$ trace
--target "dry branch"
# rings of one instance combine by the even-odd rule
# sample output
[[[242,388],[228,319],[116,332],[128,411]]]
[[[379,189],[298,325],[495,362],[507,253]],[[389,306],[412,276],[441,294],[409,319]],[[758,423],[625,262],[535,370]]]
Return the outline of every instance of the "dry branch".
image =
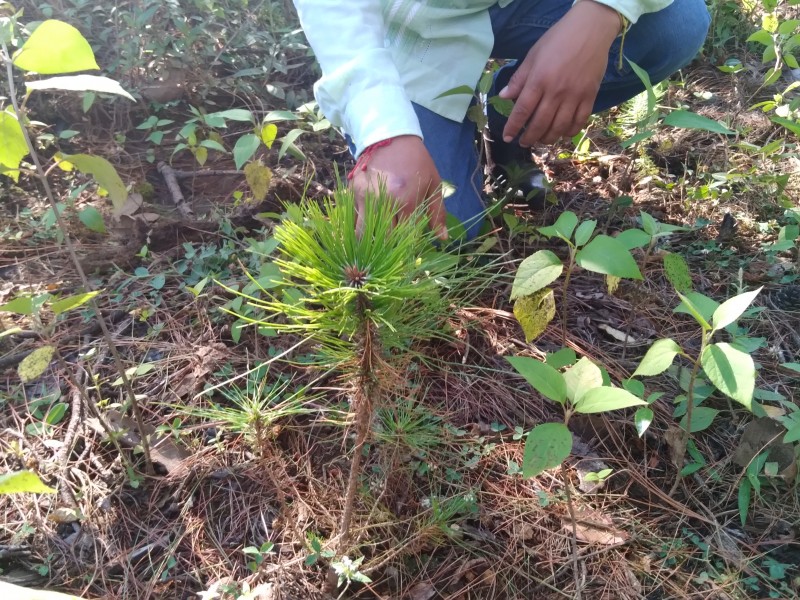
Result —
[[[194,217],[194,213],[189,203],[185,198],[180,188],[176,172],[168,165],[163,161],[158,163],[157,168],[164,179],[173,201],[182,217],[188,219]]]

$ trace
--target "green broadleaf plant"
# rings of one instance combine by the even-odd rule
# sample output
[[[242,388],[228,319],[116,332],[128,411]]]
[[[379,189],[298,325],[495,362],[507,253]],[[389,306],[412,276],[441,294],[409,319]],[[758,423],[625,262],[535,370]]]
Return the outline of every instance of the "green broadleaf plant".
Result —
[[[593,220],[579,221],[578,215],[571,211],[563,211],[553,225],[538,228],[539,233],[549,238],[554,237],[564,241],[567,245],[569,254],[566,265],[551,250],[540,250],[523,260],[517,271],[512,288],[511,299],[519,302],[531,297],[552,283],[566,271],[562,287],[562,336],[566,339],[567,291],[571,275],[576,265],[593,272],[624,278],[642,279],[641,273],[626,244],[606,235],[595,235],[597,222]],[[549,320],[553,316],[541,314],[541,318]]]
[[[561,465],[571,452],[572,436],[568,427],[570,418],[575,414],[593,414],[637,406],[644,406],[645,402],[625,389],[603,385],[604,379],[602,370],[585,356],[567,367],[563,373],[550,365],[529,357],[507,357],[508,362],[542,395],[561,406],[564,412],[564,421],[560,423],[546,423],[535,427],[527,434],[522,471],[524,477],[533,477],[548,469]]]

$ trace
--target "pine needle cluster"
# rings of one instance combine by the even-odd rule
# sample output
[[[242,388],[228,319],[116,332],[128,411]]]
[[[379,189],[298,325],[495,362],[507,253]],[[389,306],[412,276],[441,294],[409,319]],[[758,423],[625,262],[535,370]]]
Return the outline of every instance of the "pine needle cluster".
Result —
[[[456,274],[458,257],[437,248],[423,211],[408,218],[398,219],[394,202],[382,192],[366,197],[362,234],[357,236],[355,201],[351,191],[341,188],[333,197],[321,203],[306,200],[274,229],[274,237],[279,243],[279,255],[274,261],[282,273],[285,286],[280,294],[269,293],[262,288],[263,299],[248,297],[249,305],[263,311],[265,318],[250,321],[279,331],[297,333],[315,338],[321,362],[337,364],[353,359],[356,348],[354,344],[363,335],[365,324],[369,324],[377,345],[386,353],[408,348],[412,342],[441,336],[443,318],[449,307],[448,291]]]

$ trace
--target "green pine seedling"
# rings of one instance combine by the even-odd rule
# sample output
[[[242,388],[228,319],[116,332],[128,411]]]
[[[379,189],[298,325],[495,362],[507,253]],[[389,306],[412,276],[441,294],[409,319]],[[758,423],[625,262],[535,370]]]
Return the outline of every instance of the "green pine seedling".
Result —
[[[260,298],[246,296],[247,305],[260,311],[264,316],[237,314],[244,321],[282,333],[298,334],[314,345],[317,364],[337,369],[352,386],[351,405],[355,418],[356,440],[338,542],[339,555],[346,551],[358,480],[361,455],[369,433],[375,406],[388,390],[405,383],[399,367],[414,354],[413,345],[422,340],[445,336],[443,324],[451,309],[453,291],[471,270],[455,271],[460,259],[437,248],[435,235],[429,230],[424,206],[408,218],[397,218],[395,202],[382,190],[366,197],[361,221],[363,226],[360,233],[356,234],[356,204],[351,190],[341,189],[321,204],[307,200],[294,207],[287,207],[287,216],[274,230],[278,256],[273,262],[280,269],[281,287],[266,286],[250,275],[250,280],[261,293]]]

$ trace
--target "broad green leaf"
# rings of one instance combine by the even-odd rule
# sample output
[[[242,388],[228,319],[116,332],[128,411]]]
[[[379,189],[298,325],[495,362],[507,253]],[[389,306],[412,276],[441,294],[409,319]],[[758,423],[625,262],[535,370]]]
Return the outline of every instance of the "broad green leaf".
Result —
[[[782,117],[778,116],[774,116],[770,119],[777,124],[781,125],[796,135],[800,136],[800,124],[796,121]]]
[[[756,290],[738,295],[722,303],[714,312],[712,318],[713,327],[715,331],[726,327],[737,320],[741,315],[751,304],[762,288],[761,287]]]
[[[567,397],[573,404],[577,404],[588,390],[602,386],[603,382],[603,376],[601,370],[592,361],[583,356],[579,361],[566,370],[563,375],[567,389]]]
[[[643,247],[650,244],[652,236],[641,229],[634,228],[620,232],[615,239],[621,243],[626,249],[630,250]]]
[[[542,289],[532,294],[519,298],[515,301],[513,311],[516,318],[523,330],[527,342],[534,340],[543,333],[556,314],[555,300],[553,291],[549,289]]]
[[[59,423],[63,418],[66,413],[68,406],[66,403],[61,402],[54,405],[48,412],[45,418],[45,422],[50,425],[55,425]]]
[[[528,478],[536,476],[547,470],[560,466],[569,455],[572,448],[572,434],[564,423],[546,423],[537,426],[528,433],[524,450],[522,476]]]
[[[768,31],[762,29],[755,32],[748,37],[746,41],[759,43],[763,45],[772,45],[773,41],[772,37]]]
[[[782,363],[781,366],[790,370],[800,373],[800,363],[794,362],[785,362],[787,363]],[[0,310],[2,310],[2,307],[0,307]]]
[[[682,110],[675,110],[664,117],[663,123],[675,127],[697,130],[700,130],[727,135],[734,135],[737,133],[718,122],[690,111]]]
[[[256,202],[260,202],[264,200],[268,192],[272,177],[272,173],[271,169],[259,161],[253,161],[245,165],[244,172],[246,180]]]
[[[621,409],[636,406],[641,406],[646,405],[645,401],[635,396],[626,390],[621,388],[616,388],[603,386],[590,389],[583,394],[580,400],[576,402],[575,409],[578,413],[589,414],[598,413]]]
[[[696,433],[705,430],[712,424],[714,419],[719,412],[718,410],[708,407],[702,406],[698,406],[693,409],[692,414],[691,429],[688,433]],[[680,420],[680,425],[682,429],[686,430],[687,426],[687,414]]]
[[[738,496],[737,500],[741,524],[743,528],[746,524],[751,499],[752,485],[749,479],[743,479],[739,482]]]
[[[473,95],[476,91],[468,85],[462,85],[457,87],[450,89],[438,95],[435,99],[445,98],[446,97],[456,95]]]
[[[14,54],[13,64],[21,69],[47,75],[70,73],[87,70],[95,70],[99,69],[90,45],[81,33],[74,27],[64,22],[56,20],[46,20],[39,25],[19,50]]]
[[[681,304],[673,311],[675,313],[688,314],[692,316],[704,330],[710,330],[711,326],[708,322],[716,309],[719,305],[716,301],[703,295],[698,292],[690,292],[685,295],[678,292],[678,295],[681,300]]]
[[[752,411],[752,402],[755,385],[756,371],[753,359],[750,355],[736,349],[728,343],[721,342],[707,347],[701,357],[701,364],[706,375],[719,390]]]
[[[654,418],[654,414],[652,409],[646,406],[638,408],[634,416],[634,421],[638,436],[642,437],[651,424]]]
[[[567,392],[566,383],[561,373],[549,365],[530,357],[507,357],[507,359],[517,372],[525,378],[528,383],[541,394],[547,398],[561,404],[564,404]]]
[[[563,211],[553,225],[544,227],[539,227],[538,230],[542,235],[549,237],[559,237],[567,241],[571,239],[574,230],[578,223],[578,217],[573,211]]]
[[[76,154],[74,155],[65,155],[61,157],[81,172],[87,174],[92,175],[95,180],[101,187],[107,191],[115,209],[119,210],[124,204],[127,199],[128,193],[126,188],[113,165],[109,161],[104,158],[97,156],[85,154]]]
[[[122,87],[117,81],[106,77],[83,74],[72,76],[63,76],[34,81],[26,81],[26,87],[30,90],[61,90],[87,92],[89,91],[112,94],[122,96],[134,102],[135,98],[126,91]]]
[[[233,156],[236,170],[241,169],[243,165],[251,159],[261,145],[261,139],[256,134],[245,134],[238,139],[235,144],[233,150]]]
[[[784,21],[779,25],[778,29],[778,33],[782,35],[789,35],[793,33],[800,25],[800,20],[796,19],[789,19]]]
[[[663,261],[665,274],[675,290],[681,293],[686,294],[692,290],[693,283],[688,265],[685,260],[681,255],[674,253],[666,253],[663,257]]]
[[[278,130],[277,126],[272,123],[267,123],[262,126],[260,133],[261,140],[265,145],[270,150],[277,136]]]
[[[45,372],[51,361],[56,348],[52,346],[44,346],[35,350],[23,360],[18,366],[18,374],[22,382],[26,383],[35,380]]]
[[[576,256],[576,263],[583,268],[590,271],[625,278],[642,279],[639,269],[630,253],[621,242],[606,235],[598,235],[579,251]]]
[[[150,286],[155,290],[162,290],[166,282],[166,278],[163,273],[159,273],[154,275],[150,282]]]
[[[638,397],[643,398],[645,393],[645,388],[644,383],[636,379],[628,378],[621,382],[622,387],[634,395]]]
[[[491,87],[494,80],[494,73],[491,71],[485,71],[481,77],[478,84],[477,91],[481,94],[485,95],[489,93]]]
[[[58,315],[74,309],[84,304],[98,295],[101,291],[92,291],[86,293],[68,296],[52,303],[51,308],[54,314]]]
[[[0,494],[31,493],[55,493],[56,490],[44,484],[41,480],[38,475],[30,471],[18,471],[8,473],[0,474]]]
[[[800,441],[800,423],[796,423],[787,429],[787,432],[782,441],[785,444],[791,444],[795,442]]]
[[[262,122],[267,123],[282,121],[294,121],[299,120],[299,116],[289,111],[281,110],[276,111],[270,111],[264,118]]]
[[[514,101],[510,99],[502,98],[498,96],[491,96],[488,101],[491,106],[501,115],[505,117],[509,117],[514,107]]]
[[[564,347],[553,353],[547,353],[545,362],[552,367],[556,369],[559,369],[575,363],[577,359],[575,351],[571,348]]]
[[[302,157],[303,154],[295,144],[295,142],[300,135],[305,131],[301,129],[293,129],[284,136],[281,147],[278,153],[278,161],[284,156],[286,152],[292,150],[294,154],[296,154]]]
[[[557,279],[563,271],[563,265],[560,259],[552,252],[548,250],[540,250],[523,260],[518,269],[512,287],[511,296],[512,300],[523,296],[527,296],[544,288]]]
[[[6,111],[0,112],[0,146],[0,171],[15,181],[18,181],[20,164],[23,158],[28,154],[28,150],[21,124],[19,122],[16,116]]]
[[[663,372],[671,366],[674,360],[675,356],[681,353],[681,347],[673,340],[668,338],[658,340],[650,347],[636,370],[632,376],[654,376]]]
[[[227,152],[226,148],[218,141],[213,139],[206,139],[199,142],[199,146],[207,149],[217,151],[223,153]],[[206,155],[207,158],[207,152]]]
[[[242,109],[228,109],[226,110],[220,111],[206,115],[217,117],[224,119],[242,122],[252,122],[253,118],[252,112],[250,110]]]
[[[107,231],[102,214],[94,207],[88,206],[78,212],[78,219],[89,229],[97,233],[105,234]]]
[[[9,312],[21,315],[29,315],[33,314],[34,306],[33,298],[29,296],[20,296],[0,306],[0,312]]]
[[[575,244],[578,248],[584,246],[589,240],[594,232],[597,224],[597,220],[588,220],[580,223],[580,224],[575,231]]]
[[[659,223],[653,216],[648,213],[644,211],[640,211],[640,216],[643,230],[649,235],[654,236],[659,232]]]

